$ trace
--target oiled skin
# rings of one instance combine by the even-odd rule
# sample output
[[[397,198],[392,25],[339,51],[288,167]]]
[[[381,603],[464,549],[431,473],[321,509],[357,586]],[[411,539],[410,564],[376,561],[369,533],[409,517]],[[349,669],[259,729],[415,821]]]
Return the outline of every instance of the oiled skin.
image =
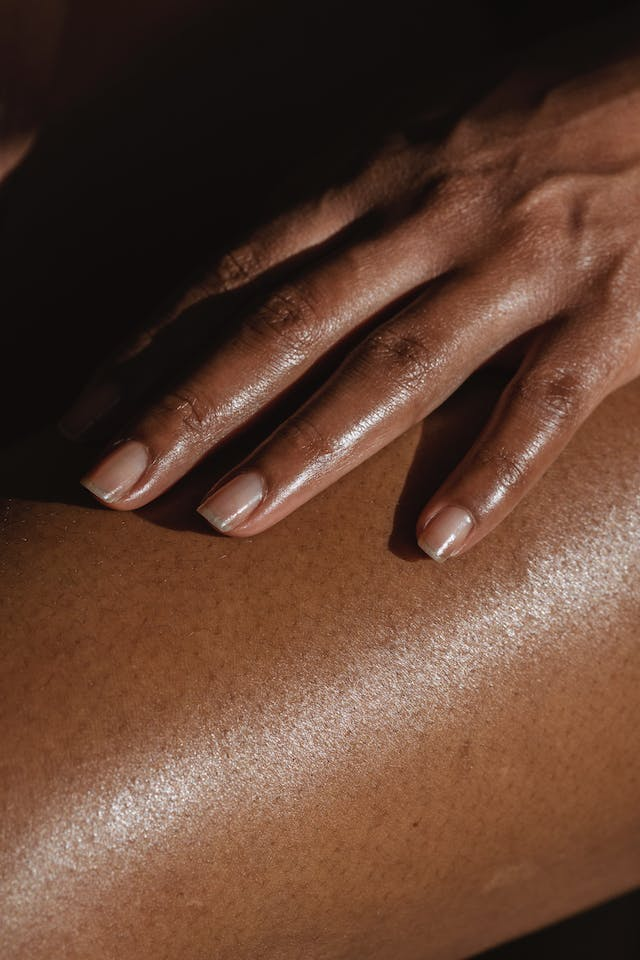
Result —
[[[638,744],[640,717],[640,382],[634,381],[604,401],[522,507],[471,553],[442,567],[419,556],[411,538],[414,506],[469,444],[488,393],[481,383],[410,433],[255,541],[228,541],[199,528],[175,530],[151,521],[155,513],[118,514],[93,506],[11,499],[5,506],[2,553],[2,867],[3,957],[7,960],[70,958],[86,960],[254,960],[419,960],[462,957],[629,888],[640,881],[640,790]],[[419,489],[401,493],[417,447]],[[407,517],[393,518],[400,498]]]

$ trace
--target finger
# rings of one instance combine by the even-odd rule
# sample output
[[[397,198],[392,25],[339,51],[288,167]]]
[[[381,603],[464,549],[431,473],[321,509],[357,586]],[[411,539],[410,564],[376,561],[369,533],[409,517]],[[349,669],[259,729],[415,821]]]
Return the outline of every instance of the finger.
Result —
[[[444,238],[429,248],[415,244],[415,231],[405,226],[396,231],[350,247],[291,284],[280,288],[254,313],[246,319],[234,337],[207,359],[187,381],[156,405],[129,431],[128,443],[121,445],[84,480],[87,486],[105,502],[120,509],[132,509],[150,501],[178,479],[216,445],[243,426],[295,382],[331,349],[361,324],[424,281],[448,268],[453,254]]]
[[[248,296],[320,252],[347,240],[347,234],[371,213],[383,213],[393,207],[409,182],[430,177],[423,156],[418,169],[415,153],[404,149],[402,143],[389,143],[355,180],[328,190],[318,199],[313,199],[256,230],[248,240],[223,256],[206,274],[190,287],[185,296],[158,320],[139,331],[102,365],[58,424],[67,439],[78,439],[120,406],[123,400],[134,402],[169,369],[173,369],[207,340],[216,321],[223,320],[246,304]],[[465,202],[466,217],[456,213],[450,197],[434,189],[436,197],[425,223],[420,223],[418,230],[432,243],[442,228],[463,236],[466,222],[473,216],[474,202]],[[406,217],[407,230],[423,213],[419,211]],[[422,196],[423,203],[432,203],[427,189]]]
[[[433,297],[420,299],[368,337],[353,353],[333,378],[293,418],[286,423],[224,484],[208,497],[199,510],[218,530],[248,537],[264,530],[345,474],[429,413],[457,388],[475,368],[513,337],[547,316],[555,307],[552,283],[540,274],[507,279],[504,257],[497,257],[486,269],[445,285]]]
[[[449,478],[422,511],[417,526],[418,543],[427,554],[440,562],[465,552],[495,528],[529,492],[571,439],[584,420],[612,388],[622,364],[621,359],[609,346],[620,341],[619,330],[610,338],[599,316],[595,322],[588,322],[584,315],[573,315],[543,329],[536,338],[516,375],[504,391],[491,418],[477,441]]]
[[[58,424],[66,439],[77,440],[109,415],[125,398],[130,402],[139,397],[170,368],[187,358],[195,348],[209,337],[217,321],[227,318],[267,276],[291,263],[306,252],[316,249],[337,237],[367,212],[368,195],[365,190],[331,190],[321,198],[284,215],[257,230],[248,240],[227,253],[193,285],[179,301],[159,319],[139,330],[115,351],[96,372]]]

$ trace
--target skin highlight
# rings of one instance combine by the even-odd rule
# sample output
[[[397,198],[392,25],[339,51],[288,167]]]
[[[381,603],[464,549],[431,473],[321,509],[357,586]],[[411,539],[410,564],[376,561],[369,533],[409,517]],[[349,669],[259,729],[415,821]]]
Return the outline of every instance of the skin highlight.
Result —
[[[640,880],[637,762],[639,539],[637,494],[627,478],[638,476],[640,396],[636,382],[607,398],[519,510],[492,537],[451,567],[430,564],[410,542],[412,505],[460,456],[500,391],[489,375],[370,461],[253,543],[208,536],[204,526],[174,530],[153,507],[127,514],[15,497],[6,503],[2,556],[3,604],[1,846],[4,955],[13,960],[67,955],[88,960],[264,956],[388,960],[465,956],[630,888]],[[27,477],[42,440],[12,454],[2,468]],[[392,551],[387,543],[408,469],[416,486],[395,521],[401,532]]]
[[[487,427],[505,380],[492,368],[428,417],[256,539],[214,537],[194,509],[212,480],[206,463],[163,498],[131,513],[101,510],[76,486],[84,453],[48,432],[0,454],[0,481],[6,489],[0,549],[0,940],[8,960],[62,957],[83,960],[239,960],[248,957],[293,960],[417,960],[463,957],[629,889],[640,882],[638,733],[639,506],[637,492],[640,404],[637,378],[604,397],[518,509],[455,565],[429,563],[414,545],[415,519]],[[240,290],[256,264],[252,244],[227,256],[211,277]],[[336,225],[333,195],[311,205],[305,242],[321,241]],[[187,392],[173,398],[191,439],[202,420],[203,407]],[[300,225],[273,223],[260,253],[281,252]],[[187,293],[185,305],[217,294],[205,281]],[[101,401],[112,410],[118,391],[107,383]],[[140,356],[149,340],[144,335],[123,352]],[[500,454],[504,479],[518,475],[513,462]],[[319,438],[309,428],[297,436],[308,450]],[[551,400],[563,411],[565,394],[556,380]]]

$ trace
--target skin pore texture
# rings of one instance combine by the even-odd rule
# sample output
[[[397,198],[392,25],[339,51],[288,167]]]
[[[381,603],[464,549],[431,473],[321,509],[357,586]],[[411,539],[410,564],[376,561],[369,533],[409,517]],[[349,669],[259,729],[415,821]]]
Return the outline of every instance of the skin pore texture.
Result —
[[[3,956],[7,960],[66,958],[89,960],[240,960],[245,957],[290,960],[419,960],[462,957],[630,888],[640,881],[639,685],[640,529],[640,384],[635,381],[607,397],[524,503],[489,539],[454,564],[441,566],[420,554],[412,538],[413,511],[470,444],[499,392],[489,374],[300,510],[253,541],[210,536],[205,525],[174,530],[152,506],[131,514],[102,510],[88,498],[79,504],[14,497],[5,502],[2,527],[1,808],[0,892]],[[9,453],[1,468],[20,484],[47,446],[62,458],[61,441],[39,439]]]

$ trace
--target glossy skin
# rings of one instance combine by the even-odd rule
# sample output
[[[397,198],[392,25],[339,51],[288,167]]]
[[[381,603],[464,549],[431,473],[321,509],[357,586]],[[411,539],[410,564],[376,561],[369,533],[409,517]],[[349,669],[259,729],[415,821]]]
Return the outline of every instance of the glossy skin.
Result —
[[[39,437],[1,459],[0,476],[10,487],[3,515],[0,698],[0,941],[7,960],[111,960],[298,959],[389,960],[460,957],[633,886],[640,880],[638,755],[638,607],[640,568],[637,488],[640,410],[637,380],[606,399],[518,511],[459,563],[442,569],[420,557],[412,536],[416,511],[463,454],[497,397],[498,380],[490,392],[478,384],[373,458],[252,543],[211,538],[199,517],[185,530],[183,504],[159,501],[136,513],[113,514],[74,500],[75,478],[59,485],[51,471],[75,455],[53,437]]]
[[[6,502],[2,531],[1,852],[2,953],[5,960],[205,960],[300,960],[416,960],[462,957],[640,883],[640,783],[636,734],[640,726],[640,509],[640,384],[636,381],[605,400],[519,509],[488,539],[455,564],[440,566],[425,559],[412,542],[413,510],[464,452],[499,393],[494,377],[492,387],[477,383],[378,455],[253,542],[210,537],[204,523],[175,531],[167,504],[121,514],[64,502],[75,484],[49,485],[48,503],[17,496]],[[42,461],[63,462],[60,441],[43,438],[7,455],[1,466],[17,495]]]
[[[220,531],[245,538],[263,532],[438,407],[472,372],[508,346],[520,347],[523,360],[497,405],[492,418],[465,459],[423,506],[416,523],[419,544],[438,560],[461,555],[492,531],[525,497],[602,399],[640,373],[640,57],[619,45],[603,64],[594,53],[589,69],[566,66],[565,43],[558,61],[541,53],[460,120],[442,142],[418,142],[399,136],[353,181],[266,226],[218,263],[184,301],[190,307],[218,298],[305,254],[304,266],[284,268],[285,278],[241,320],[239,331],[222,346],[209,347],[204,334],[195,371],[125,428],[116,446],[84,479],[90,490],[111,507],[128,511],[150,502],[294,384],[356,330],[363,339],[312,398],[206,497],[200,510]],[[115,367],[103,371],[65,424],[70,434],[95,423],[103,410],[113,411],[128,366],[154,344],[157,326],[124,350]],[[356,239],[336,239],[357,222],[361,225]]]

